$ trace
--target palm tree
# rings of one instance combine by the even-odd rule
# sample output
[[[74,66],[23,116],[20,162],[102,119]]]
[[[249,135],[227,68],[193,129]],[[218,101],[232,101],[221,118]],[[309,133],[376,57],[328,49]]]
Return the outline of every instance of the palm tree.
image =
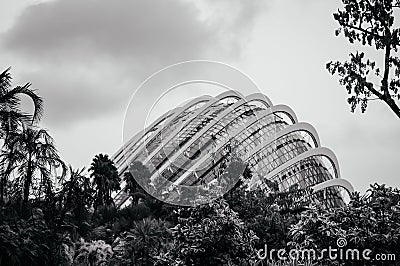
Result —
[[[117,169],[114,165],[113,161],[111,161],[107,155],[100,154],[95,156],[93,160],[89,169],[92,173],[91,174],[96,191],[95,208],[102,205],[107,204],[112,204],[113,200],[111,195],[113,191],[116,191],[120,189],[120,183],[121,181]]]
[[[1,155],[2,159],[1,162],[7,162],[7,176],[15,172],[17,173],[15,182],[22,185],[23,195],[23,202],[25,206],[28,201],[30,194],[31,196],[30,190],[33,184],[35,183],[39,199],[41,196],[41,192],[44,191],[46,196],[50,191],[51,193],[53,184],[51,178],[52,172],[61,167],[61,176],[64,176],[66,172],[66,166],[59,156],[53,140],[49,133],[44,129],[24,126],[19,132],[10,132],[9,140],[5,145],[7,146],[7,150]]]
[[[85,168],[73,170],[72,166],[69,166],[68,177],[69,175],[68,181],[67,179],[63,180],[61,192],[60,190],[59,195],[59,199],[61,212],[60,219],[60,224],[62,224],[64,220],[65,216],[67,212],[71,211],[79,224],[83,223],[83,218],[85,213],[92,203],[93,197],[93,190],[92,185],[89,178],[84,174]]]
[[[22,124],[32,124],[36,122],[40,119],[43,112],[43,99],[37,95],[34,90],[30,89],[30,83],[27,83],[23,86],[18,86],[14,88],[11,88],[11,76],[9,72],[10,68],[8,68],[0,74],[0,137],[3,141],[3,148],[7,144],[11,132],[15,132],[20,128]],[[5,188],[7,182],[8,172],[10,171],[9,164],[4,165],[2,161],[0,168],[3,172],[0,179],[0,204],[2,204],[4,200]],[[24,95],[32,99],[34,110],[32,115],[25,113],[20,110],[20,105],[21,99],[19,97]]]

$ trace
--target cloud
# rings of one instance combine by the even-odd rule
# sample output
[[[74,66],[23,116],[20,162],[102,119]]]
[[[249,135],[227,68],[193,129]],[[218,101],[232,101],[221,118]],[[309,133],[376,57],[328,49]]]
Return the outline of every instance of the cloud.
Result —
[[[102,57],[107,55],[118,58],[125,57],[144,59],[156,53],[160,61],[176,56],[183,57],[191,54],[195,54],[204,49],[203,46],[209,42],[213,35],[196,20],[196,10],[192,5],[179,1],[157,1],[153,0],[139,1],[116,0],[112,1],[76,0],[47,2],[27,7],[23,12],[15,24],[5,36],[5,46],[14,51],[21,52],[32,58],[64,58],[71,54],[77,57]]]
[[[115,74],[110,75],[106,75],[107,71],[96,69],[95,71],[85,70],[77,71],[73,73],[67,68],[60,67],[55,70],[46,67],[40,69],[40,73],[35,71],[31,72],[27,72],[23,74],[24,78],[28,80],[33,84],[31,88],[38,89],[40,96],[44,97],[45,111],[44,122],[49,125],[65,126],[74,121],[79,122],[86,119],[92,119],[100,115],[104,115],[115,110],[123,98],[124,93],[114,93],[124,91],[120,84],[114,84],[114,81],[109,77]],[[96,71],[104,74],[96,76]]]
[[[148,75],[165,66],[180,61],[202,58],[221,60],[225,58],[231,59],[239,56],[244,42],[259,11],[259,0],[246,4],[239,0],[167,1],[146,0],[138,1],[119,0],[107,1],[85,0],[59,0],[39,3],[25,8],[15,22],[1,37],[1,49],[15,58],[19,58],[23,63],[22,71],[25,76],[44,97],[47,104],[46,113],[48,123],[57,124],[57,117],[61,117],[64,125],[83,119],[106,114],[120,107],[129,96],[135,86]],[[22,69],[19,65],[15,69]]]
[[[266,2],[264,1],[221,0],[203,0],[194,2],[202,12],[203,18],[206,24],[217,25],[219,26],[215,29],[218,33],[218,36],[223,37],[219,40],[224,47],[230,47],[227,51],[232,56],[240,56],[244,47],[252,36],[251,32],[256,21],[262,11],[266,10]]]

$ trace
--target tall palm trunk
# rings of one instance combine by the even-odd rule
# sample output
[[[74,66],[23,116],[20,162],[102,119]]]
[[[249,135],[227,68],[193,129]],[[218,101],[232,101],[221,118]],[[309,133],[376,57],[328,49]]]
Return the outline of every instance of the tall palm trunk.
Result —
[[[6,172],[3,171],[3,169],[1,169],[2,174],[0,180],[0,205],[1,207],[4,203],[4,194],[6,183]]]
[[[32,156],[31,158],[31,153],[29,153],[29,157],[26,176],[24,183],[23,200],[24,205],[27,205],[29,197],[29,194],[30,186],[32,182],[32,173],[33,175],[32,168],[32,164],[31,166],[32,160],[31,162]]]
[[[5,175],[4,173],[1,177],[0,184],[0,205],[1,207],[4,203],[4,192],[5,188],[4,190],[5,184]]]
[[[12,157],[10,157],[8,162],[6,171],[2,171],[2,174],[0,180],[0,205],[3,205],[4,203],[4,198],[6,193],[6,187],[9,175],[11,174],[12,170],[11,171],[14,162]]]
[[[5,189],[7,181],[7,172],[3,172],[1,177],[0,184],[0,206],[4,204]]]

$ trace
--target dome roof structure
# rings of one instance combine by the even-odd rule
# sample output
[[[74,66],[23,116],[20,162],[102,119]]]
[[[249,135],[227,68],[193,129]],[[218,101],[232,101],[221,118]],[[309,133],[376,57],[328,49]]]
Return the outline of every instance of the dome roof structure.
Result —
[[[149,169],[151,181],[157,176],[161,176],[175,185],[193,186],[212,183],[226,166],[230,158],[235,157],[244,162],[251,173],[249,184],[250,189],[259,186],[267,186],[265,181],[274,182],[280,191],[288,191],[294,186],[301,188],[312,188],[315,193],[320,193],[323,201],[327,207],[343,206],[343,197],[338,187],[343,188],[348,192],[352,192],[353,188],[350,183],[341,177],[337,158],[329,148],[322,147],[317,133],[313,126],[304,122],[298,122],[296,115],[291,108],[285,105],[273,105],[268,97],[260,93],[252,94],[245,97],[234,91],[227,91],[215,97],[207,96],[198,97],[183,105],[165,113],[144,130],[132,137],[112,158],[121,176],[127,170],[132,162],[139,161]],[[130,199],[123,189],[113,197],[118,208]]]

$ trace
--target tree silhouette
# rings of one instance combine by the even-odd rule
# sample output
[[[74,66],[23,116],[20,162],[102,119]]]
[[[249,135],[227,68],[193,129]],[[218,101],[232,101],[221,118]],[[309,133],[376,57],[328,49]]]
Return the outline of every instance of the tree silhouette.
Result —
[[[37,95],[34,90],[30,89],[30,83],[27,83],[23,86],[18,86],[14,88],[11,88],[11,74],[9,73],[10,67],[0,74],[0,138],[4,140],[3,146],[7,144],[11,132],[15,132],[20,129],[22,124],[32,124],[40,119],[43,111],[43,99]],[[34,109],[33,114],[29,114],[22,112],[20,108],[21,98],[22,94],[28,97],[32,100]],[[5,190],[8,174],[2,174],[0,181],[0,204],[4,203]],[[2,162],[1,166],[6,173],[11,171],[10,165],[4,164]]]
[[[60,215],[59,224],[61,225],[64,221],[67,212],[71,212],[78,223],[78,225],[82,224],[84,220],[85,214],[90,207],[93,201],[93,191],[92,185],[89,178],[84,174],[85,168],[75,170],[69,165],[68,179],[63,180],[62,187],[59,193],[58,198],[61,211]]]
[[[106,204],[113,204],[113,199],[111,193],[120,189],[120,181],[121,181],[116,168],[113,162],[109,159],[108,155],[98,154],[100,155],[96,155],[91,164],[89,171],[91,171],[91,177],[93,177],[93,183],[96,189],[95,206],[96,207]]]
[[[357,105],[361,105],[361,111],[365,112],[368,102],[372,100],[382,100],[400,119],[400,109],[399,105],[400,95],[400,58],[392,54],[397,51],[400,44],[400,29],[394,27],[395,23],[395,17],[394,12],[400,8],[400,0],[342,0],[344,8],[333,14],[335,20],[339,23],[339,28],[335,31],[336,36],[343,33],[350,43],[357,42],[364,46],[369,46],[378,51],[383,50],[384,55],[382,68],[378,67],[375,61],[366,57],[364,52],[357,51],[350,54],[350,60],[343,62],[336,61],[327,63],[326,68],[332,75],[336,74],[340,77],[339,81],[346,89],[349,95],[348,102],[350,104],[352,113],[356,109]]]
[[[52,138],[46,130],[33,127],[25,127],[19,132],[10,132],[9,139],[5,145],[7,146],[7,150],[1,155],[2,161],[7,163],[9,171],[3,174],[10,175],[15,172],[16,179],[15,181],[16,185],[22,183],[23,197],[23,201],[25,206],[31,194],[31,188],[35,180],[36,189],[38,193],[36,196],[40,198],[42,192],[47,193],[52,192],[52,171],[58,168],[62,168],[61,177],[66,173],[66,166],[59,156],[53,140]]]

